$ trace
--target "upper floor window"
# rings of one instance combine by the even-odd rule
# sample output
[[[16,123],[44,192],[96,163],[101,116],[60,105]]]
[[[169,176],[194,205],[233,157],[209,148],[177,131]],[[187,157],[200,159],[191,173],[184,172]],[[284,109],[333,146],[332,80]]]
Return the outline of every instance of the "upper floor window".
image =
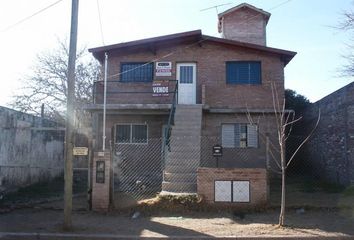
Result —
[[[128,63],[121,63],[121,75],[120,80],[123,82],[152,82],[153,80],[153,70],[154,66],[153,63],[142,63],[130,62]]]
[[[229,84],[261,84],[261,62],[257,61],[229,61],[231,62],[226,62],[226,82]]]
[[[241,123],[236,123],[234,124],[222,124],[222,146],[225,148],[257,148],[258,146],[258,129],[257,125]]]

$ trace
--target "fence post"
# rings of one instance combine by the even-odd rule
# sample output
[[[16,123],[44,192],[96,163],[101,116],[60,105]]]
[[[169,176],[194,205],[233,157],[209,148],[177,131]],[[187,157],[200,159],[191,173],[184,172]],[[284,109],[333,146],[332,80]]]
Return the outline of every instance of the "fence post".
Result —
[[[269,145],[269,135],[270,134],[266,133],[266,166],[267,172],[266,170],[267,178],[266,176],[267,182],[267,200],[270,201],[270,176],[269,172],[271,168],[270,163],[269,150],[270,152]]]

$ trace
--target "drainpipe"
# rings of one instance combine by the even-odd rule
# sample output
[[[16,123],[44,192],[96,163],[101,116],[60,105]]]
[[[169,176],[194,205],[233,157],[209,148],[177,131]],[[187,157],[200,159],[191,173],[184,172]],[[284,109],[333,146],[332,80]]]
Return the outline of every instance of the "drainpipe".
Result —
[[[105,147],[106,136],[106,130],[105,132],[106,124],[106,104],[107,80],[107,75],[108,55],[106,51],[105,53],[105,61],[104,78],[104,94],[103,111],[103,132],[102,141],[103,141],[102,146],[102,150],[104,153],[106,146]]]

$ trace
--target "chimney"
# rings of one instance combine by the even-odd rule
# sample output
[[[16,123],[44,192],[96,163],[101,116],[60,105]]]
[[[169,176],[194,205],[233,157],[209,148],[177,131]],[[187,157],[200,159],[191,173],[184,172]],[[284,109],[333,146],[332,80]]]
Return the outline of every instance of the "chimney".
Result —
[[[266,26],[271,14],[258,8],[246,3],[243,3],[239,5],[223,12],[218,15],[218,30],[220,34],[221,32],[223,38],[238,41],[251,43],[259,45],[266,45]]]

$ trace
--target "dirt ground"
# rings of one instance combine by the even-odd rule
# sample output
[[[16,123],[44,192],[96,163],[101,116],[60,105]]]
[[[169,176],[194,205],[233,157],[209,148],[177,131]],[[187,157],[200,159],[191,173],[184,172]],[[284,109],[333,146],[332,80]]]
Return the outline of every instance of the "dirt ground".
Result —
[[[286,223],[288,227],[280,228],[276,226],[279,212],[275,210],[270,210],[260,213],[249,213],[241,216],[233,213],[224,212],[218,213],[191,213],[183,215],[165,215],[145,216],[143,212],[137,219],[132,219],[133,212],[127,213],[112,212],[105,214],[83,211],[74,211],[73,216],[74,233],[79,234],[79,233],[86,234],[90,233],[97,234],[115,234],[129,236],[159,237],[174,236],[192,236],[196,237],[217,236],[221,237],[224,236],[275,236],[279,237],[284,236],[309,237],[340,236],[354,236],[354,210],[331,211],[321,210],[306,210],[302,213],[296,212],[296,210],[288,210],[286,217]],[[0,214],[0,232],[33,232],[42,233],[47,232],[51,233],[62,232],[62,226],[63,212],[60,210],[51,210],[39,208],[35,209],[21,209],[6,213]]]

